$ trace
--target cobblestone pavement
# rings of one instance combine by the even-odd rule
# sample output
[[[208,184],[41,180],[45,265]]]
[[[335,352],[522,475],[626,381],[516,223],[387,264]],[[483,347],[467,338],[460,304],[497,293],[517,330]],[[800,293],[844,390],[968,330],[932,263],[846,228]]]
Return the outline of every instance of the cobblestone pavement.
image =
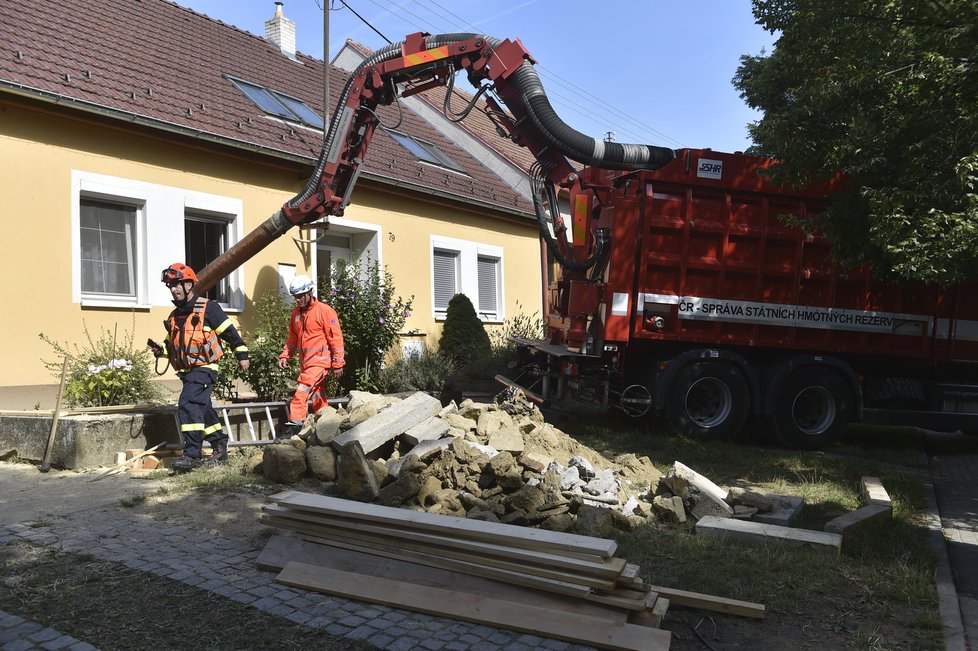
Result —
[[[927,445],[933,483],[949,560],[961,611],[967,648],[978,650],[978,437],[955,434],[927,433]]]
[[[383,650],[400,651],[419,649],[434,651],[531,651],[539,649],[585,651],[588,647],[480,625],[287,588],[275,581],[275,573],[258,570],[255,563],[260,551],[234,541],[134,517],[119,509],[95,509],[30,524],[23,522],[0,524],[0,545],[19,540],[36,546],[51,547],[125,565],[205,589],[242,604],[351,641],[362,641]],[[96,647],[14,615],[0,612],[0,651],[22,651],[40,649],[92,650]],[[221,554],[200,555],[205,549],[221,549]]]

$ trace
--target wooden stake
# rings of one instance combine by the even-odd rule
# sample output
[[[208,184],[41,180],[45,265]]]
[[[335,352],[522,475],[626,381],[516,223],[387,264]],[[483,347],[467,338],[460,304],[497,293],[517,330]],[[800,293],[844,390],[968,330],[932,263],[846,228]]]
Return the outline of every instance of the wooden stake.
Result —
[[[70,357],[65,355],[62,369],[56,403],[53,413],[53,420],[43,460],[39,468],[40,472],[46,473],[51,469],[50,460],[53,449],[63,397],[64,388]]]

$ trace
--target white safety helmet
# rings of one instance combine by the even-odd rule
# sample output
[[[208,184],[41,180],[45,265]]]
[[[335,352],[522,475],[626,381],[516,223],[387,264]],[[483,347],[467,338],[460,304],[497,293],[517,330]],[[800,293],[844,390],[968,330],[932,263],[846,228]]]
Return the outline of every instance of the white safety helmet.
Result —
[[[289,291],[292,296],[296,296],[310,292],[314,289],[314,283],[312,279],[305,275],[299,275],[294,277],[290,284]]]

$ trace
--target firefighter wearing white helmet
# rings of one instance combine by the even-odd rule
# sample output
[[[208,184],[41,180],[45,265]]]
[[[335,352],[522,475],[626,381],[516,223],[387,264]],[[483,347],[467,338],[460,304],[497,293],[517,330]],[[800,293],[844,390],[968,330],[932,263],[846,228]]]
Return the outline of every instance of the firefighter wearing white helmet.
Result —
[[[279,357],[279,367],[284,369],[293,355],[298,354],[300,362],[300,371],[294,396],[289,406],[289,420],[279,438],[288,439],[300,431],[308,413],[308,406],[311,399],[314,413],[327,404],[328,397],[325,393],[325,381],[329,376],[342,377],[345,362],[343,338],[337,314],[332,307],[316,299],[314,295],[315,283],[308,275],[297,275],[290,284],[288,288],[296,303],[290,318],[288,336],[284,347]]]

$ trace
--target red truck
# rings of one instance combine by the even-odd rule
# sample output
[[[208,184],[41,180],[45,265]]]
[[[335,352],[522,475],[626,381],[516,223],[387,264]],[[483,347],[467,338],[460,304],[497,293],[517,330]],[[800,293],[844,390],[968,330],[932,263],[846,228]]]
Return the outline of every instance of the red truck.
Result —
[[[605,266],[584,271],[565,269],[555,284],[548,342],[521,342],[528,352],[522,375],[513,379],[544,399],[564,396],[568,390],[585,393],[637,416],[659,412],[678,433],[693,437],[728,438],[738,433],[751,418],[789,447],[817,450],[838,439],[851,421],[922,426],[933,429],[969,429],[978,424],[978,310],[974,286],[939,287],[875,282],[868,269],[842,271],[830,263],[827,239],[786,224],[803,220],[826,207],[826,188],[786,192],[760,173],[772,161],[746,155],[687,149],[659,169],[617,173],[589,166],[569,191],[575,260],[595,248],[593,233],[610,240]]]
[[[328,221],[328,216],[343,214],[378,122],[374,108],[438,85],[451,85],[461,71],[486,99],[487,113],[501,135],[531,150],[538,163],[529,170],[540,233],[562,272],[553,284],[547,340],[520,342],[525,364],[519,376],[501,382],[524,387],[529,396],[545,401],[575,391],[638,416],[661,412],[679,434],[726,439],[741,431],[750,416],[768,421],[782,444],[816,450],[838,439],[851,421],[894,422],[933,428],[970,428],[978,425],[978,310],[972,288],[879,285],[867,270],[841,271],[829,263],[826,239],[786,225],[785,214],[803,221],[826,205],[826,190],[788,191],[774,186],[759,171],[771,161],[738,154],[603,142],[584,135],[562,122],[551,107],[528,52],[520,42],[473,34],[417,35],[374,52],[349,78],[333,113],[316,169],[303,191],[198,275],[204,290],[296,224]],[[475,106],[444,109],[456,121]],[[569,224],[565,223],[559,205],[569,197]]]

